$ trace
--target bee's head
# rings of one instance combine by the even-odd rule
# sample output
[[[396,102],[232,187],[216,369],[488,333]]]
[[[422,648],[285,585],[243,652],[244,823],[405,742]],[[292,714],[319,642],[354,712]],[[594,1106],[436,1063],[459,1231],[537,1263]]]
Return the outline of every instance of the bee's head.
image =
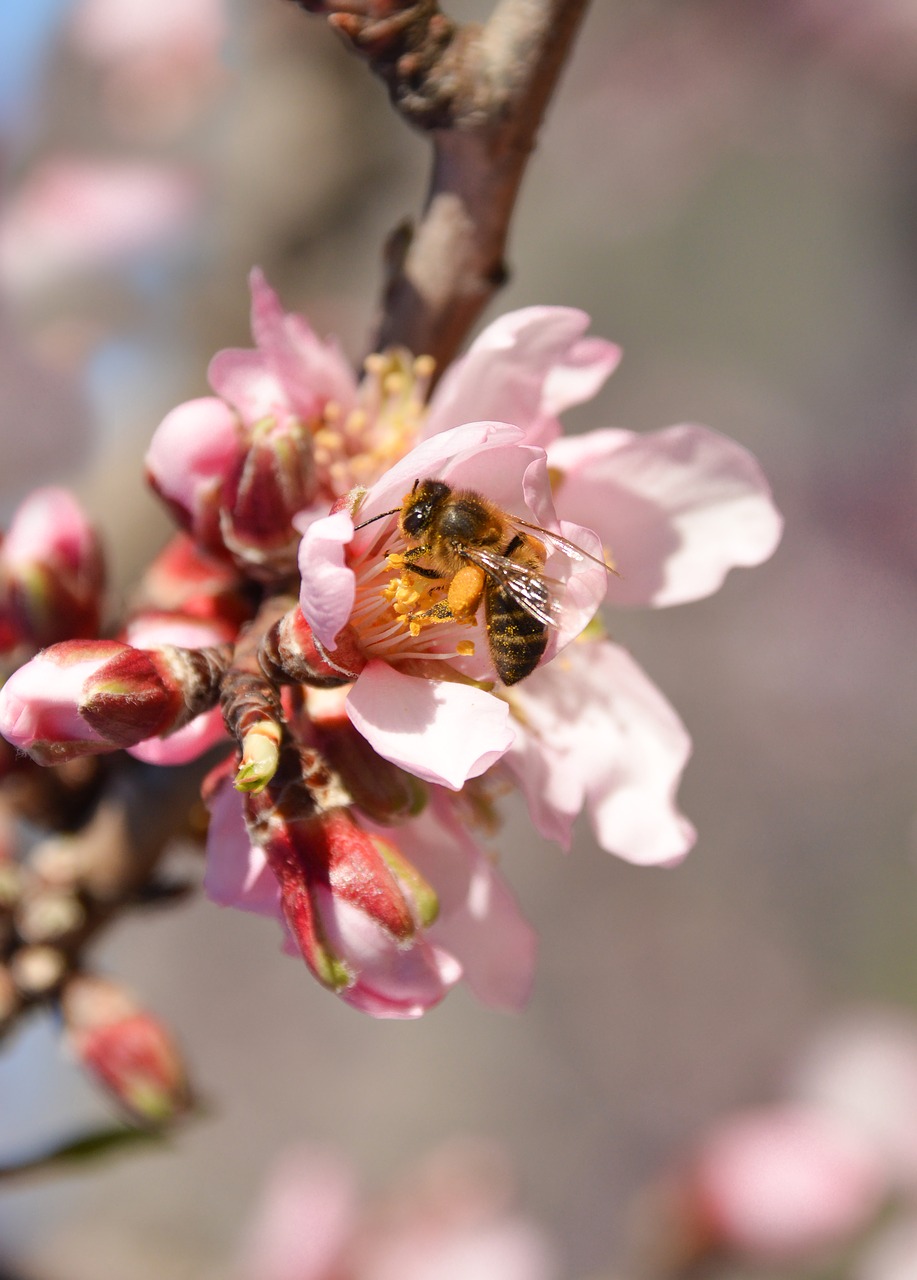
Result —
[[[400,524],[402,532],[406,537],[413,538],[429,527],[436,513],[450,492],[449,486],[442,482],[434,480],[416,480],[411,492],[403,504]]]

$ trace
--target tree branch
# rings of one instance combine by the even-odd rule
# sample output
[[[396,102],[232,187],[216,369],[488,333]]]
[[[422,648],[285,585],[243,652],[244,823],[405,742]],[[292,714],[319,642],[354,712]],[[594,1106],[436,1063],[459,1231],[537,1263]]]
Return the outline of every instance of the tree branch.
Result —
[[[328,15],[329,21],[386,82],[394,105],[411,124],[431,133],[434,152],[432,175],[422,219],[413,234],[399,227],[390,239],[382,313],[375,347],[399,345],[434,357],[440,370],[454,357],[481,312],[508,276],[504,258],[511,216],[537,132],[588,0],[500,0],[484,27],[459,27],[441,13],[435,0],[296,0],[305,10]]]

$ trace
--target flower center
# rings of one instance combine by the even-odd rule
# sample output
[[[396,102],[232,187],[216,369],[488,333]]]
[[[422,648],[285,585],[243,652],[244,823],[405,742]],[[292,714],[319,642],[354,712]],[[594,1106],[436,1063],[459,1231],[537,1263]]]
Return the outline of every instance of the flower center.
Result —
[[[350,558],[350,566],[356,577],[356,594],[351,622],[367,655],[384,659],[394,665],[416,659],[448,660],[474,655],[481,626],[474,616],[459,621],[452,616],[447,602],[449,579],[430,579],[411,570],[402,553],[405,548],[404,538],[389,525],[389,532],[376,537],[366,549]]]
[[[315,460],[321,482],[334,494],[341,496],[356,486],[368,486],[415,446],[426,411],[426,403],[435,363],[431,356],[413,357],[404,349],[393,349],[385,353],[369,355],[364,362],[365,375],[360,386],[360,406],[343,417],[339,404],[329,402],[314,435]]]

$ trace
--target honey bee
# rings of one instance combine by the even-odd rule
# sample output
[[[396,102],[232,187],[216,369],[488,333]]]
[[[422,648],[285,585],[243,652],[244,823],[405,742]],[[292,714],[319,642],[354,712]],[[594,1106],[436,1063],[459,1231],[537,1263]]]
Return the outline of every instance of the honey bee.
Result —
[[[408,546],[398,559],[411,574],[448,584],[445,598],[416,614],[415,618],[464,621],[474,617],[483,599],[488,647],[499,680],[509,687],[534,672],[546,648],[551,627],[559,624],[560,605],[556,594],[562,585],[544,575],[548,544],[575,560],[592,559],[607,569],[611,567],[564,538],[508,513],[475,490],[455,489],[436,479],[416,480],[400,506],[370,519],[356,529],[397,513],[399,532]]]

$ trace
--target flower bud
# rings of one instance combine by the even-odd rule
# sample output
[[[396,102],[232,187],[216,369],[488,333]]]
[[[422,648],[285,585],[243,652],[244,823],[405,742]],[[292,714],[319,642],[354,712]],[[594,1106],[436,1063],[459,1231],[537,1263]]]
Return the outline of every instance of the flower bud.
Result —
[[[115,641],[66,641],[45,650],[15,672],[0,691],[0,731],[14,746],[27,752],[38,764],[51,764],[126,747],[177,728],[208,707],[218,697],[221,651],[169,649],[143,651]]]
[[[204,397],[180,404],[164,418],[155,432],[146,456],[146,469],[148,482],[182,526],[204,547],[218,555],[225,554],[220,527],[220,514],[225,480],[235,471],[244,455],[243,431],[238,417],[224,401],[216,397]]]
[[[77,975],[68,981],[61,996],[61,1006],[68,1042],[77,1059],[137,1124],[159,1126],[171,1121],[189,1107],[190,1094],[185,1068],[176,1044],[161,1022],[143,1008],[119,985],[96,976]]]
[[[207,554],[187,534],[179,533],[172,538],[163,550],[146,569],[140,586],[138,607],[142,612],[163,611],[231,627],[234,631],[251,616],[251,602],[246,596],[243,582],[238,570],[228,562]]]
[[[104,569],[99,539],[73,496],[62,488],[45,488],[34,491],[17,509],[0,553],[0,573],[5,591],[4,630],[37,649],[64,639],[89,637],[97,633],[104,582]]]
[[[351,683],[366,665],[366,659],[357,642],[355,633],[349,625],[345,626],[338,635],[336,648],[330,651],[319,645],[300,608],[297,604],[281,618],[268,633],[259,654],[259,661],[264,671],[279,683],[305,684],[313,688],[333,688]]]
[[[440,1001],[462,972],[454,958],[430,945],[422,930],[434,921],[439,906],[434,891],[389,840],[364,832],[345,807],[335,807],[319,812],[301,787],[287,786],[278,804],[276,783],[265,792],[245,798],[249,830],[255,843],[260,845],[280,886],[283,915],[300,951],[318,980],[356,1007],[379,1016],[414,1017]]]

